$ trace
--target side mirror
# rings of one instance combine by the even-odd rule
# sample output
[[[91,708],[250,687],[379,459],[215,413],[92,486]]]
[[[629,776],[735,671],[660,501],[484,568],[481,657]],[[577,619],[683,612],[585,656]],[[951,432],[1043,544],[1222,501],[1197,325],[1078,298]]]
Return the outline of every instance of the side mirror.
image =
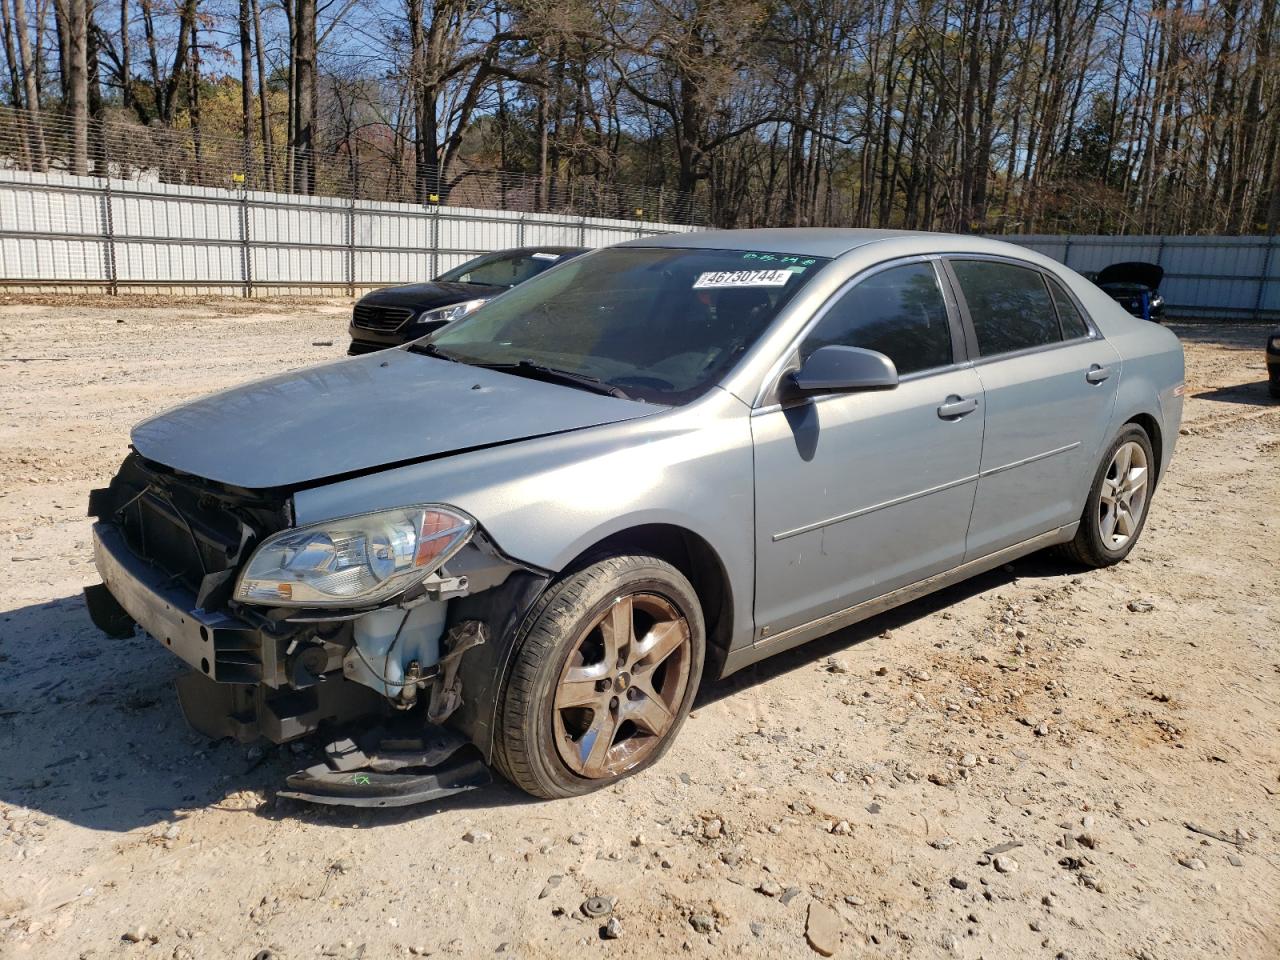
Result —
[[[899,379],[895,364],[889,357],[876,351],[848,346],[833,345],[819,348],[810,355],[799,370],[789,374],[786,380],[787,392],[794,396],[854,392],[868,390],[892,389],[898,385]]]

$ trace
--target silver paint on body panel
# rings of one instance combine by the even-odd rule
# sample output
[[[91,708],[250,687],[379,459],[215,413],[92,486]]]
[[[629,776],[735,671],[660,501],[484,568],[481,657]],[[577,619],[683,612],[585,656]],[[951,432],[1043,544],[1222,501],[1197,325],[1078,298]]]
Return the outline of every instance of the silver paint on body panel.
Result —
[[[756,621],[761,629],[780,630],[959,564],[964,558],[966,536],[979,467],[983,435],[981,384],[973,368],[957,367],[907,380],[891,390],[832,396],[758,413],[751,418],[756,458]],[[953,420],[941,419],[937,408],[954,395],[979,399],[975,412]]]
[[[278,375],[195,400],[139,423],[132,431],[132,445],[146,458],[197,476],[250,489],[288,486],[472,448],[647,416],[664,407],[589,393],[399,350],[389,350]]]
[[[1078,274],[1032,251],[981,238],[896,232],[804,229],[697,233],[635,241],[633,245],[757,250],[836,258],[808,283],[717,388],[681,409],[646,405],[395,351],[296,372],[196,401],[139,425],[133,439],[142,455],[192,474],[248,488],[298,486],[292,501],[299,524],[425,501],[452,503],[472,514],[505,554],[548,571],[559,571],[604,537],[647,524],[670,525],[704,538],[718,556],[730,582],[734,620],[728,670],[766,655],[754,649],[757,623],[800,641],[843,622],[841,611],[878,609],[982,568],[991,556],[1004,557],[1073,529],[1099,449],[1133,416],[1153,416],[1162,432],[1160,475],[1169,464],[1181,414],[1182,352],[1175,338],[1159,325],[1137,320]],[[953,253],[1003,256],[1033,264],[1066,283],[1103,336],[1089,350],[1107,350],[1117,369],[1103,390],[1075,395],[1056,381],[1082,374],[1094,359],[1070,345],[987,364],[964,364],[928,377],[905,379],[895,391],[827,398],[808,406],[818,431],[789,421],[782,408],[756,410],[784,351],[824,303],[855,276],[889,260]],[[939,419],[933,409],[952,394],[981,397],[977,411],[953,423]]]

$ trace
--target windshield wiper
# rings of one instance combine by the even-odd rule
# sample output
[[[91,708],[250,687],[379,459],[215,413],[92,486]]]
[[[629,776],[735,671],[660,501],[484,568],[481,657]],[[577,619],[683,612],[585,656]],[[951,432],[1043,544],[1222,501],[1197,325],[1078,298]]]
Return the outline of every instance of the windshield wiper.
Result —
[[[443,351],[433,343],[423,343],[415,341],[409,344],[406,348],[408,352],[416,353],[441,359],[452,362],[461,362],[458,357]]]
[[[632,399],[623,389],[592,376],[538,364],[526,358],[513,363],[498,362],[492,363],[473,363],[472,365],[500,371],[539,380],[575,387],[599,394],[625,399]]]

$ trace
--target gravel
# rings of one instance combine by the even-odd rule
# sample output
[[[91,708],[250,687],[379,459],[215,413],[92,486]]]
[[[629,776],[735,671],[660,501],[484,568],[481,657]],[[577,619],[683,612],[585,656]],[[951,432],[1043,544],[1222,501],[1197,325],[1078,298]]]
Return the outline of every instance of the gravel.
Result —
[[[121,298],[122,306],[0,305],[0,536],[12,574],[0,592],[0,708],[12,774],[0,784],[3,954],[46,956],[252,957],[265,947],[286,958],[317,955],[317,942],[370,956],[474,956],[581,955],[586,944],[628,955],[801,956],[815,952],[805,932],[819,904],[840,918],[838,955],[931,955],[952,940],[959,956],[1129,957],[1141,947],[1161,960],[1272,956],[1266,931],[1239,918],[1271,915],[1280,878],[1280,797],[1274,575],[1280,563],[1280,409],[1258,384],[1259,327],[1181,328],[1187,339],[1187,426],[1135,555],[1107,571],[1080,571],[1039,555],[708,687],[673,750],[652,770],[580,799],[531,803],[504,785],[424,808],[355,811],[270,801],[285,774],[305,762],[292,750],[209,742],[186,728],[171,692],[177,661],[144,635],[108,644],[86,621],[80,589],[95,581],[85,501],[119,466],[132,422],[176,403],[252,378],[342,356],[349,303],[171,303],[147,306]],[[588,896],[627,891],[620,944],[600,944],[608,918],[589,921],[575,910]],[[975,866],[985,847],[1016,836],[1018,873]],[[69,363],[4,363],[18,355],[67,355]],[[1182,823],[1203,824],[1233,841],[1187,836]],[[413,427],[431,411],[401,412],[387,409]]]

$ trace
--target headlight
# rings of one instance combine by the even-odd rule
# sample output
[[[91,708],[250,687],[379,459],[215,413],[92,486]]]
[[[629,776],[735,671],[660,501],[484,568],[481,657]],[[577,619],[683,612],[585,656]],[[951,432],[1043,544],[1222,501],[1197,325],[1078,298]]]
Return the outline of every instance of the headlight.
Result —
[[[475,299],[429,310],[420,314],[414,322],[418,324],[441,324],[451,322],[466,316],[485,303],[486,299]]]
[[[1280,352],[1280,336],[1272,336],[1269,341],[1268,349],[1273,352]]]
[[[476,522],[461,512],[437,505],[420,505],[346,518],[285,531],[266,540],[258,547],[238,581],[235,597],[241,602],[283,607],[363,606],[391,599],[439,568],[469,540]]]

